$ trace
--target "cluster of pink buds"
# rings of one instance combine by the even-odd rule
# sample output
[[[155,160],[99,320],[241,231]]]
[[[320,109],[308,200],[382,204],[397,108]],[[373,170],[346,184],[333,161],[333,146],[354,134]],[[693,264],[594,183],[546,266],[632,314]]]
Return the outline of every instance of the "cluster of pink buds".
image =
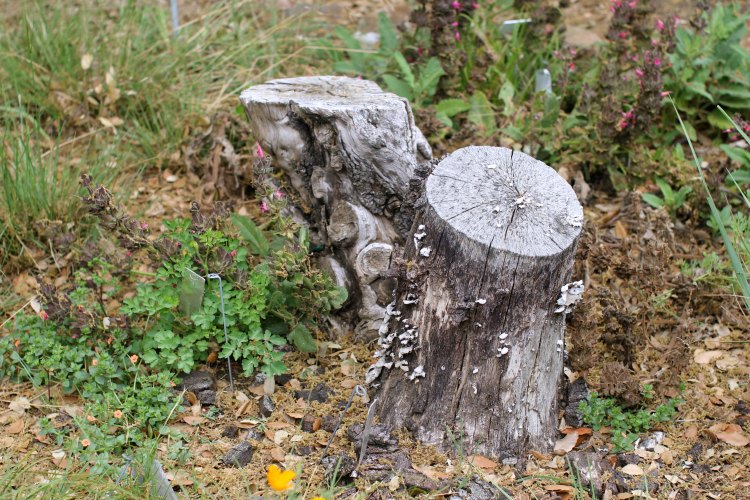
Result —
[[[618,125],[618,129],[621,131],[625,130],[629,126],[633,124],[635,116],[632,110],[630,110],[622,114],[622,117]]]
[[[256,154],[260,159],[264,158],[264,152],[259,142],[256,142]]]

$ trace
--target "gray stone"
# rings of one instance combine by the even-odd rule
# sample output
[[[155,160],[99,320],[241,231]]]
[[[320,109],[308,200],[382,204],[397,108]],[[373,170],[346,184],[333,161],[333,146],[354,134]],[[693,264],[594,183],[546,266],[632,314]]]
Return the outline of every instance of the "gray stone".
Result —
[[[253,455],[254,449],[246,440],[232,447],[222,459],[222,461],[225,465],[240,468],[248,464],[251,460]]]
[[[574,477],[579,478],[583,487],[587,491],[593,490],[599,497],[603,494],[604,486],[604,473],[613,470],[611,465],[605,458],[607,453],[597,453],[578,451],[568,452],[566,457],[573,470]]]
[[[263,395],[259,401],[259,411],[261,415],[266,418],[270,417],[275,409],[275,406],[272,399],[269,395]]]

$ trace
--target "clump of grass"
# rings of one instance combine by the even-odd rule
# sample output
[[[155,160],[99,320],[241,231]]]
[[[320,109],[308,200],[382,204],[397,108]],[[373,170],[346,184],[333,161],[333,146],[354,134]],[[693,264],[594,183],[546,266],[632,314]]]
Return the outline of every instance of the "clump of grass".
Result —
[[[701,183],[704,188],[713,221],[718,229],[727,252],[728,257],[733,270],[734,284],[739,291],[746,308],[750,312],[750,285],[748,281],[748,262],[750,258],[750,234],[741,227],[738,219],[733,216],[730,208],[730,223],[728,228],[720,211],[717,207],[713,196],[703,173],[700,162],[687,129],[673,101],[670,96],[670,101],[675,110],[683,133],[688,143]],[[729,120],[744,140],[750,143],[750,137],[719,107],[725,118]],[[750,202],[743,191],[738,189],[746,206],[750,209]]]

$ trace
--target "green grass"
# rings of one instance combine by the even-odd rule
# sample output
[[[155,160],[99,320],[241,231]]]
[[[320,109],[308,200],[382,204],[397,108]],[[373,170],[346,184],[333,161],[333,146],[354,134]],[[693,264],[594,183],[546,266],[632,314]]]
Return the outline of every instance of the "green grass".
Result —
[[[306,66],[308,34],[318,26],[314,20],[300,15],[285,17],[274,8],[255,1],[229,0],[213,5],[199,17],[184,22],[177,37],[173,37],[168,9],[164,2],[153,0],[128,0],[106,4],[86,0],[76,7],[66,2],[38,1],[0,21],[0,108],[4,118],[4,132],[0,134],[0,234],[2,238],[0,266],[29,247],[48,249],[49,243],[41,234],[45,220],[68,224],[78,220],[78,179],[81,172],[91,172],[97,181],[111,184],[115,176],[121,186],[147,169],[182,168],[181,151],[190,137],[207,129],[212,113],[236,109],[238,92],[248,85],[282,75],[305,73]]]

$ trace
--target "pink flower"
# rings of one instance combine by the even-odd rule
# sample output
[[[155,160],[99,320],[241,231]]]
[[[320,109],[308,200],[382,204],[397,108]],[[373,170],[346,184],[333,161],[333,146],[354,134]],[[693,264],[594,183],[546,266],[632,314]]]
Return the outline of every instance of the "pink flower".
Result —
[[[280,199],[284,198],[284,194],[280,189],[276,189],[274,192],[274,196],[276,199]]]
[[[417,49],[417,53],[420,57],[423,53],[423,49],[422,47],[418,47]]]
[[[236,248],[235,250],[232,250],[229,254],[232,258],[236,257],[237,253],[237,252]]]
[[[642,69],[638,68],[636,68],[635,70],[635,74],[639,77],[637,78],[641,78],[644,76],[644,72]]]
[[[575,63],[573,62],[572,61],[569,65],[569,71],[575,71],[576,67]]]
[[[625,31],[620,31],[618,35],[620,39],[626,39],[628,37],[628,33]]]
[[[457,1],[453,1],[451,4],[451,6],[452,8],[457,10],[461,8],[461,3]]]
[[[472,2],[471,6],[473,9],[477,9],[479,8],[479,4],[476,2]]]
[[[259,158],[264,158],[264,152],[259,142],[256,142],[256,153]]]
[[[40,311],[39,315],[42,320],[45,321],[49,319],[49,316],[47,312],[43,310],[41,311]]]
[[[455,32],[455,37],[456,41],[460,41],[460,34],[459,32]]]
[[[267,202],[264,200],[262,200],[260,205],[260,209],[262,213],[267,213],[269,210]]]
[[[637,0],[632,0],[628,5],[631,9],[635,9],[637,5]]]
[[[655,58],[653,62],[654,62],[654,65],[658,67],[661,66],[661,59],[659,58]]]
[[[458,21],[455,21],[451,23],[451,26],[456,27],[458,27],[459,24]]]
[[[633,120],[634,116],[633,112],[634,111],[630,110],[627,112],[622,114],[622,118],[618,125],[619,130],[623,130],[629,126]]]
[[[664,27],[664,24],[662,20],[661,19],[657,19],[656,26],[658,31],[663,31]]]
[[[143,222],[140,223],[140,227],[142,230],[146,230],[149,227],[147,223]]]

